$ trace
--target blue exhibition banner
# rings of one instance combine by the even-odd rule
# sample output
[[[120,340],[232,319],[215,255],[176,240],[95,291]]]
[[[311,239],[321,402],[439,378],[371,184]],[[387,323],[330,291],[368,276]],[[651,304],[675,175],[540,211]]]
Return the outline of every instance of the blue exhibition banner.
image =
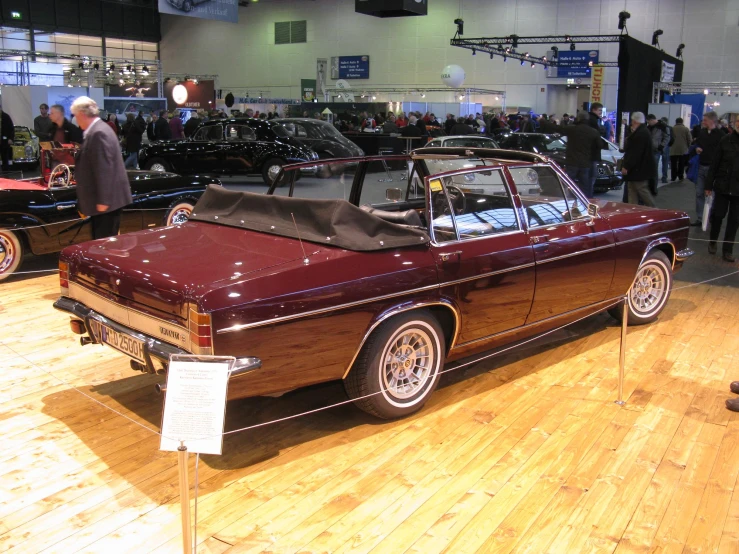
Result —
[[[238,0],[158,0],[159,13],[178,15],[237,23],[238,21]]]
[[[562,78],[591,77],[591,64],[598,64],[599,56],[599,51],[596,50],[582,51],[577,50],[573,51],[566,51],[560,50],[558,53],[558,63],[556,75],[557,78]]]
[[[342,79],[369,79],[369,56],[340,56],[338,60],[339,78]]]

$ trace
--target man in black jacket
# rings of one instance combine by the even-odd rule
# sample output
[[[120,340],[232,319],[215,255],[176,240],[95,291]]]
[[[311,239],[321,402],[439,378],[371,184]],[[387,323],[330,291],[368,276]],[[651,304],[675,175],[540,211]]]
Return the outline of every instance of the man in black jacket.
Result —
[[[2,106],[0,104],[0,133],[2,137],[2,143],[0,144],[0,148],[2,160],[2,171],[9,171],[13,156],[12,147],[14,139],[14,124],[9,114],[2,110]]]
[[[142,138],[146,128],[146,124],[140,111],[138,117],[134,118],[132,113],[127,114],[127,121],[123,127],[123,134],[125,142],[125,147],[127,156],[125,162],[125,168],[138,169],[138,154],[142,144]]]
[[[154,132],[156,140],[167,140],[171,139],[172,135],[171,129],[169,123],[167,119],[167,114],[166,110],[162,110],[159,115],[159,117],[154,126]]]
[[[606,134],[606,129],[602,119],[603,109],[603,105],[597,102],[593,102],[590,107],[589,118],[589,125],[593,128],[599,133],[601,137],[605,138],[607,133]]]
[[[704,114],[701,127],[696,139],[695,143],[697,147],[695,152],[699,154],[699,163],[698,176],[696,180],[696,203],[697,221],[692,224],[694,226],[701,226],[704,208],[705,198],[706,180],[709,170],[724,134],[717,128],[718,118],[715,112],[711,111]]]
[[[631,116],[631,133],[625,141],[625,152],[622,164],[622,173],[627,181],[628,191],[628,203],[638,204],[639,198],[647,206],[656,207],[656,203],[650,191],[649,182],[653,177],[656,170],[651,136],[645,124],[645,115],[641,112],[634,112]]]
[[[58,142],[66,144],[73,143],[79,144],[83,142],[83,133],[81,129],[69,121],[65,116],[65,108],[61,105],[52,105],[50,111],[50,117],[52,121],[52,125],[49,131],[50,136],[52,141]]]
[[[86,135],[76,162],[75,173],[79,211],[91,217],[93,239],[97,239],[117,235],[119,230],[121,212],[124,206],[133,203],[130,186],[121,155],[119,142],[115,132],[98,117],[99,109],[95,101],[87,97],[78,97],[72,105],[72,112]]]
[[[474,134],[474,130],[465,122],[465,118],[459,117],[456,122],[451,128],[447,134],[452,136],[459,135],[467,135]]]
[[[588,113],[580,112],[577,116],[575,125],[560,128],[561,135],[567,136],[567,144],[565,162],[567,174],[579,184],[580,189],[589,198],[593,197],[596,166],[596,162],[600,161],[601,136],[597,131],[590,127]]]
[[[713,205],[710,217],[710,241],[708,247],[709,253],[714,254],[717,250],[717,243],[723,219],[728,215],[722,248],[723,260],[734,263],[733,246],[739,226],[739,135],[735,132],[728,135],[724,135],[720,142],[708,172],[705,182],[705,196],[714,195]],[[735,123],[735,129],[739,131],[739,118]]]
[[[184,126],[184,134],[187,139],[192,136],[202,121],[200,114],[200,110],[190,117],[187,121]]]

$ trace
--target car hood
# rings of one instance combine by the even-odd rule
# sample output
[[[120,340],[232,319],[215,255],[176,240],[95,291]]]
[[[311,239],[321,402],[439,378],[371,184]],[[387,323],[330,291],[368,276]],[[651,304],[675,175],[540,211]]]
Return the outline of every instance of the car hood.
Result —
[[[681,210],[661,209],[610,201],[603,199],[594,199],[589,201],[599,206],[599,215],[607,219],[612,229],[617,230],[621,234],[637,236],[642,236],[644,232],[643,225],[652,224],[655,232],[677,228],[687,228],[689,224],[689,215]],[[624,241],[627,237],[621,237]]]

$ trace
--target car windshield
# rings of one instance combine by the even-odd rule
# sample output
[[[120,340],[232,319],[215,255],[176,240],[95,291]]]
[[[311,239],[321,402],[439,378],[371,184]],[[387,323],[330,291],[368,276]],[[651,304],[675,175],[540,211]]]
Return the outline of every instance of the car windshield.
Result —
[[[31,138],[31,133],[28,129],[24,128],[20,129],[16,128],[14,132],[15,132],[15,139],[17,140],[26,141],[30,141],[32,137]]]
[[[566,151],[566,144],[558,137],[553,137],[546,135],[531,135],[527,137],[532,150],[536,153],[542,153],[562,151]]]
[[[443,142],[444,147],[473,147],[498,148],[498,144],[494,140],[483,137],[456,137],[447,139]]]
[[[430,176],[451,171],[487,165],[483,159],[477,158],[428,158],[424,157],[423,160]]]

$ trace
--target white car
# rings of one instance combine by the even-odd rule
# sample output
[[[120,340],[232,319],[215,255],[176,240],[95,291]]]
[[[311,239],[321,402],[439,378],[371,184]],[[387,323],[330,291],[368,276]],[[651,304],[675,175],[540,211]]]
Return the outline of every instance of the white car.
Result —
[[[482,148],[498,148],[500,147],[496,141],[488,137],[476,135],[456,135],[454,136],[447,136],[435,138],[424,145],[425,148],[432,147],[459,147]]]

